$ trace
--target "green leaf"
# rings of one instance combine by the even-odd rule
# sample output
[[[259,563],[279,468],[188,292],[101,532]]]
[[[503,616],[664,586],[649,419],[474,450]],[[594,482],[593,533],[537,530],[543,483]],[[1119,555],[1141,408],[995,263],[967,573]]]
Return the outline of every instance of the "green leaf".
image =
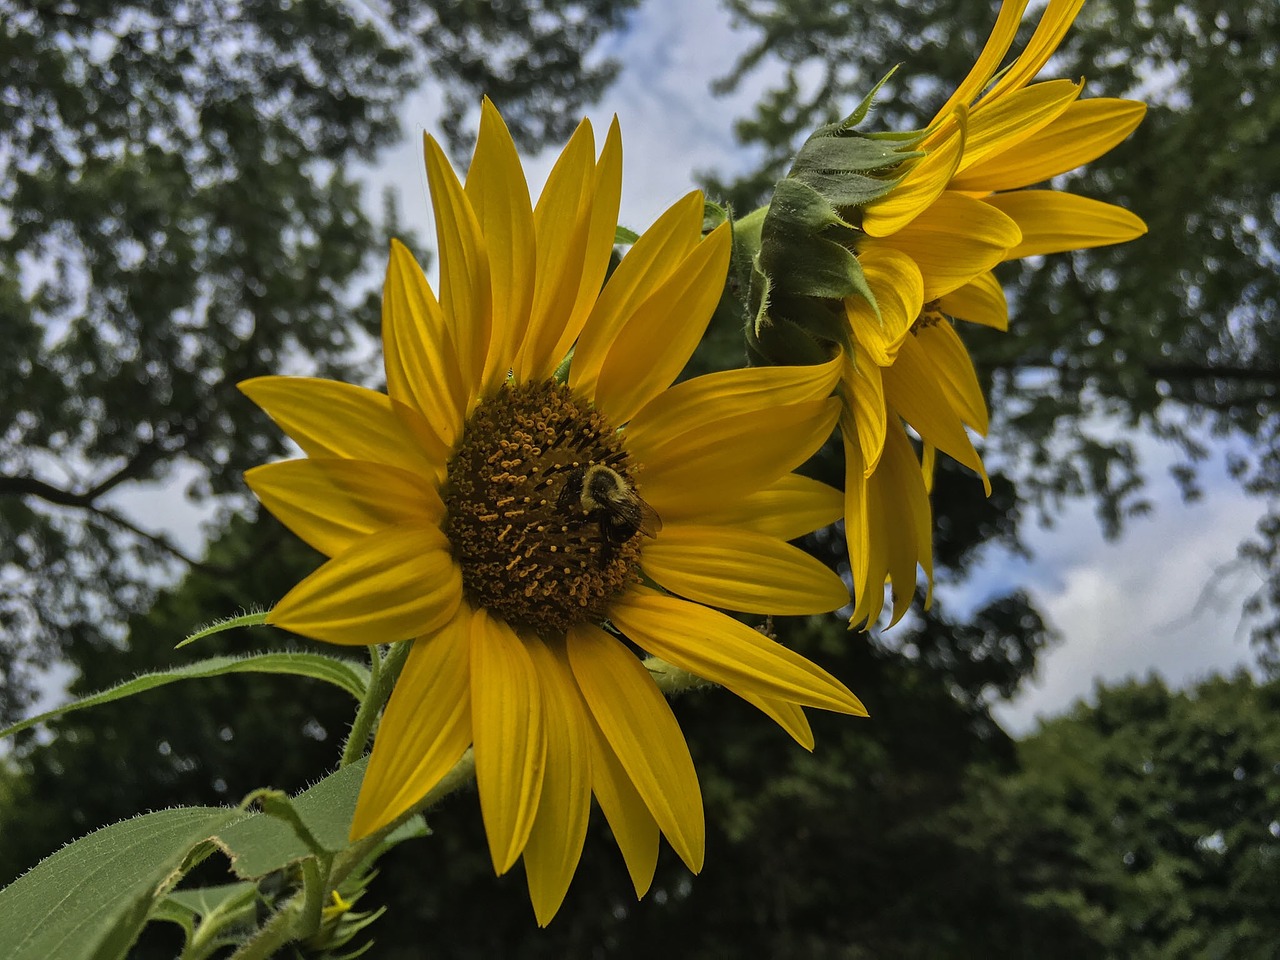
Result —
[[[154,906],[149,919],[174,921],[184,929],[186,936],[186,947],[182,960],[204,960],[224,947],[242,942],[256,928],[259,893],[255,882],[236,883],[174,891]]]
[[[362,759],[331,774],[293,799],[290,805],[293,814],[310,834],[310,842],[301,838],[295,826],[267,812],[255,813],[228,827],[220,836],[221,845],[231,858],[233,872],[245,879],[255,879],[313,855],[312,843],[325,852],[338,852],[349,846],[348,834],[367,759]]]
[[[200,640],[229,630],[238,628],[265,625],[267,614],[264,610],[219,620],[189,635],[174,646],[176,650]]]
[[[369,682],[368,669],[353,662],[307,652],[278,652],[239,657],[215,657],[153,673],[148,673],[109,689],[72,702],[33,717],[0,731],[1,739],[63,714],[114,701],[175,682],[238,673],[258,673],[291,674],[329,682],[345,690],[358,700],[362,698]]]
[[[629,229],[623,226],[619,225],[615,227],[615,238],[614,243],[617,245],[632,245],[638,240],[639,236],[636,232]]]
[[[155,899],[166,892],[188,868],[213,849],[206,843],[225,825],[245,815],[233,809],[194,807],[159,811],[108,826],[58,851],[0,892],[0,954],[9,960],[103,960],[123,956],[145,923]]]

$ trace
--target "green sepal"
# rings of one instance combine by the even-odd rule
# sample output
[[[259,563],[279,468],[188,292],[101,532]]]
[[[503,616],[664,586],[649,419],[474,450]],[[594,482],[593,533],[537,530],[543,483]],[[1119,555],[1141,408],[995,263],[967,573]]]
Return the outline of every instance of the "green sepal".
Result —
[[[625,246],[632,245],[639,239],[639,235],[634,231],[621,225],[615,226],[615,236],[614,241],[615,245],[621,245]]]

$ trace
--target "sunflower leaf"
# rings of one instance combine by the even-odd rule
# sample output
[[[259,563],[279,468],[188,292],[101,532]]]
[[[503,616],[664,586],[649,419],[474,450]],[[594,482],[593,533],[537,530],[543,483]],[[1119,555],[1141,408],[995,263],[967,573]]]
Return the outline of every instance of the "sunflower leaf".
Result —
[[[11,960],[76,960],[124,956],[146,921],[157,898],[164,896],[183,874],[213,849],[209,841],[227,824],[245,815],[229,808],[192,807],[158,811],[105,827],[57,851],[0,893],[0,954]]]
[[[369,682],[368,668],[350,661],[308,652],[274,652],[241,657],[215,657],[140,676],[128,681],[37,715],[0,731],[0,739],[64,714],[118,700],[178,681],[205,678],[237,673],[264,673],[291,674],[329,682],[345,690],[358,700],[362,698]]]

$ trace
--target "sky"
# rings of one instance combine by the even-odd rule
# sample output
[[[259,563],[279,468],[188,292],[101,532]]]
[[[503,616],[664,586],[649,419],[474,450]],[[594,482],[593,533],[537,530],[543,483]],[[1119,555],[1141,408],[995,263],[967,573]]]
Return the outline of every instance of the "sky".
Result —
[[[1032,560],[993,551],[969,580],[964,594],[947,596],[950,607],[974,606],[990,596],[1020,587],[1028,590],[1063,640],[1042,656],[1037,675],[1010,703],[997,705],[996,714],[1014,734],[1030,730],[1037,715],[1057,714],[1091,692],[1097,679],[1110,682],[1155,671],[1177,687],[1251,661],[1250,650],[1238,627],[1239,604],[1259,583],[1257,571],[1232,564],[1238,545],[1251,531],[1263,508],[1225,477],[1218,457],[1204,473],[1205,498],[1184,506],[1167,471],[1173,454],[1153,438],[1142,439],[1155,512],[1131,522],[1118,542],[1106,542],[1087,502],[1070,505],[1051,528],[1026,530]],[[646,0],[621,34],[610,39],[602,51],[623,61],[622,73],[600,102],[588,111],[600,142],[613,114],[619,117],[625,146],[621,222],[640,231],[693,186],[695,172],[713,170],[725,173],[750,166],[750,159],[733,144],[731,122],[747,112],[771,77],[763,71],[730,98],[712,98],[708,84],[728,69],[749,38],[734,31],[718,4],[677,0]],[[439,101],[428,89],[409,96],[402,114],[405,140],[362,173],[368,180],[370,212],[380,215],[382,188],[389,186],[398,194],[400,219],[425,239],[434,234],[421,157],[421,132],[438,133]],[[122,492],[117,502],[173,532],[189,548],[199,547],[199,516],[182,504],[159,505],[151,491]],[[556,156],[550,149],[525,161],[531,190],[538,192]],[[705,56],[708,49],[723,52],[715,63]]]

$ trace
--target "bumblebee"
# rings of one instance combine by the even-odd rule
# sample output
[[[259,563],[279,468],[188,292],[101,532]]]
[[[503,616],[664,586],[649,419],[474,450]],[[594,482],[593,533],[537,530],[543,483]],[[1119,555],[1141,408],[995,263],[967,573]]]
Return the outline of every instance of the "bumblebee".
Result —
[[[624,544],[638,533],[653,539],[661,529],[662,521],[652,507],[644,501],[622,475],[604,464],[592,464],[585,467],[576,467],[569,471],[558,498],[560,509],[569,509],[575,502],[589,521],[598,523],[602,542],[615,547]]]

